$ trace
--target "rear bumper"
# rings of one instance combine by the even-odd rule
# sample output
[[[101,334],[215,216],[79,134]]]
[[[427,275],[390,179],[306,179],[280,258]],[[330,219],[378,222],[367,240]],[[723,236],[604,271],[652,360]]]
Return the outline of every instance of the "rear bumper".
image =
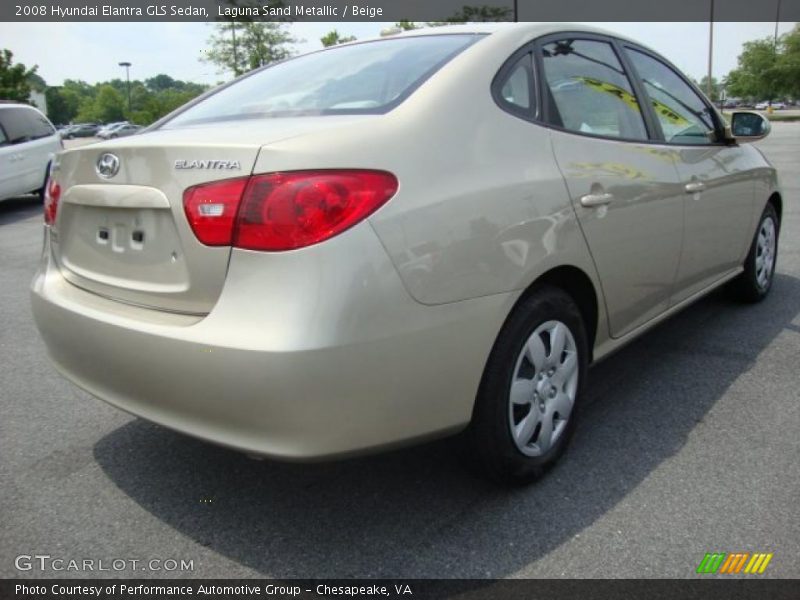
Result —
[[[254,454],[289,460],[317,460],[368,451],[453,432],[467,424],[485,361],[514,298],[506,294],[439,306],[424,306],[410,298],[369,225],[365,223],[319,247],[272,255],[234,250],[224,290],[212,312],[203,318],[167,313],[121,304],[75,287],[62,277],[52,258],[49,241],[45,242],[42,264],[31,286],[33,315],[53,362],[66,378],[111,405],[183,433]]]

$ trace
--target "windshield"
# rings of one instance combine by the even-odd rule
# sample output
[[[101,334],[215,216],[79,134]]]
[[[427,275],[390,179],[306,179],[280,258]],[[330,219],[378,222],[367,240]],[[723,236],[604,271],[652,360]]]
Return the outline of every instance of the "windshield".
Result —
[[[337,47],[288,60],[256,72],[208,97],[171,119],[164,127],[170,128],[197,123],[252,118],[310,115],[355,114],[380,114],[392,109],[412,93],[418,86],[457,54],[482,36],[457,34],[394,38]]]

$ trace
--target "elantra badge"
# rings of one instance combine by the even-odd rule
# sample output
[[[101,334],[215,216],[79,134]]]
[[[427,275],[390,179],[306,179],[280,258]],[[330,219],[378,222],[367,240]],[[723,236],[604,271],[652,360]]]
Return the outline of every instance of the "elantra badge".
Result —
[[[174,169],[187,169],[230,170],[240,170],[241,168],[240,162],[236,160],[175,160],[174,165]]]

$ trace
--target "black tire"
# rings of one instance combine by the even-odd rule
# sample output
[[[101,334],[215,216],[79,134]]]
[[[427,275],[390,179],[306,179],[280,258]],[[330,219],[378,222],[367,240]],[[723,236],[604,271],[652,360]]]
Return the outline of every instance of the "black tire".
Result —
[[[771,203],[767,203],[754,234],[748,254],[743,265],[744,271],[731,282],[731,289],[735,296],[742,301],[752,303],[761,301],[768,295],[773,283],[775,267],[777,262],[780,227],[780,222],[775,209]],[[757,271],[757,261],[759,253],[758,246],[759,235],[766,220],[772,219],[775,230],[775,245],[773,263],[767,279],[766,285],[761,285],[758,280]]]
[[[502,484],[525,484],[540,478],[563,454],[574,432],[580,406],[584,393],[588,369],[588,341],[580,311],[571,297],[559,288],[543,285],[522,301],[509,317],[500,332],[487,362],[479,389],[467,438],[472,462],[484,476]],[[517,360],[529,338],[539,326],[551,320],[559,321],[567,326],[575,341],[578,363],[578,382],[573,408],[561,434],[549,450],[538,456],[528,456],[519,449],[512,436],[509,418],[509,397]]]
[[[48,183],[51,164],[48,163],[45,170],[45,174],[44,179],[42,183],[42,187],[34,192],[39,198],[42,203],[44,202],[44,197],[45,193]]]

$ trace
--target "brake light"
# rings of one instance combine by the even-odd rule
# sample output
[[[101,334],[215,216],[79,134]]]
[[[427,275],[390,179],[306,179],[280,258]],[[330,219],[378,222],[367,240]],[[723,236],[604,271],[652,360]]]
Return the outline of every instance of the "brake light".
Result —
[[[52,177],[48,182],[45,192],[44,199],[44,218],[45,224],[51,226],[55,223],[61,192],[61,187]]]
[[[397,178],[388,172],[367,170],[319,170],[267,174],[207,184],[190,188],[184,193],[184,207],[191,226],[199,240],[208,245],[232,245],[239,248],[266,251],[281,251],[301,248],[324,241],[350,228],[374,212],[396,193],[398,186]]]

